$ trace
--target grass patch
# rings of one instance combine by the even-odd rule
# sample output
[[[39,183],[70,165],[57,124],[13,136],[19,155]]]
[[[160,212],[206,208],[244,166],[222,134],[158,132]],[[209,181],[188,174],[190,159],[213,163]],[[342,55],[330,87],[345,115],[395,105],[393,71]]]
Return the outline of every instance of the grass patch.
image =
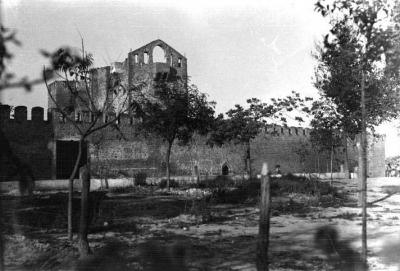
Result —
[[[327,183],[312,179],[310,180],[304,177],[300,177],[292,175],[287,175],[281,178],[271,178],[271,196],[293,195],[297,196],[292,198],[300,199],[301,203],[308,203],[308,205],[318,205],[321,201],[326,202],[330,202],[339,196],[336,188],[332,187]],[[213,201],[217,203],[233,203],[258,202],[260,194],[260,187],[261,183],[259,179],[252,179],[246,182],[243,182],[235,187],[232,187],[232,183],[228,181],[224,183],[214,184],[211,188],[213,192],[211,196],[210,196]]]
[[[169,187],[172,188],[178,188],[180,186],[178,182],[174,179],[170,179],[169,183]],[[163,189],[167,187],[167,179],[162,179],[159,184],[158,186]]]

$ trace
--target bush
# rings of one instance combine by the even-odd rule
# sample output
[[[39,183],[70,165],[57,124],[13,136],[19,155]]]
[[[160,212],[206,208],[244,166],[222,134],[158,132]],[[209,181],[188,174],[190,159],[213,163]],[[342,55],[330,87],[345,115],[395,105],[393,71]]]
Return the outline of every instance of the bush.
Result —
[[[235,186],[235,183],[230,177],[226,176],[220,175],[213,179],[209,179],[202,181],[197,185],[197,184],[195,185],[199,188],[218,189],[222,189]]]
[[[170,180],[169,184],[170,188],[175,188],[179,187],[179,183],[173,179],[170,179]],[[166,188],[167,186],[167,179],[162,179],[160,183],[159,182],[159,187],[162,188]]]
[[[293,194],[302,194],[306,196],[312,196],[319,200],[323,196],[330,196],[334,198],[338,196],[336,188],[330,186],[329,183],[316,180],[310,180],[304,177],[295,176],[290,174],[284,176],[281,178],[271,178],[270,188],[271,186],[271,195],[275,196]],[[253,202],[257,202],[260,196],[260,179],[252,179],[234,187],[218,187],[213,190],[211,198],[218,203],[234,203]]]
[[[134,174],[135,185],[139,185],[142,186],[146,185],[147,174],[144,172],[138,172]]]
[[[287,174],[281,178],[271,178],[271,190],[274,195],[279,195],[285,193],[299,193],[309,195],[325,195],[330,194],[337,195],[337,189],[331,186],[326,182],[322,182],[315,179],[308,179],[302,176],[296,176],[291,174]]]
[[[135,191],[135,187],[131,185],[129,186],[119,186],[110,188],[109,191],[112,193],[117,193],[115,194],[122,193],[130,193]]]

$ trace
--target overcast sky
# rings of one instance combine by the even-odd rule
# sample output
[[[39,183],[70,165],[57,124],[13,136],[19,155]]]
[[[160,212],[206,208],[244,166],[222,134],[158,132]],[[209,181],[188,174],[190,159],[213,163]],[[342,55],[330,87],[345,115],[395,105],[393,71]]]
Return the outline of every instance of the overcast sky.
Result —
[[[38,76],[45,61],[38,52],[41,49],[53,50],[62,45],[80,46],[80,32],[84,39],[86,49],[94,54],[96,66],[107,66],[113,61],[123,61],[130,49],[135,49],[159,37],[180,52],[185,54],[188,59],[188,71],[194,83],[213,100],[217,101],[217,111],[224,112],[237,103],[243,103],[247,98],[256,97],[263,99],[288,94],[293,89],[307,94],[315,93],[311,81],[313,70],[313,61],[311,55],[315,42],[327,28],[326,23],[313,9],[313,1],[296,0],[278,1],[95,1],[19,1],[5,0],[3,10],[6,26],[16,29],[23,46],[14,50],[15,56],[12,66],[16,73],[20,75]],[[46,106],[46,91],[42,87],[35,89],[30,96],[22,92],[3,95],[3,103],[22,104]]]
[[[147,0],[143,1],[79,0],[37,0],[33,1],[3,0],[2,15],[5,25],[16,30],[18,39],[23,43],[21,48],[10,48],[15,56],[12,61],[11,68],[18,76],[38,77],[46,61],[39,53],[40,49],[52,50],[63,45],[80,47],[80,35],[83,36],[86,49],[94,54],[96,66],[106,66],[115,61],[123,61],[131,49],[135,49],[156,39],[160,38],[178,51],[185,54],[188,60],[188,72],[192,80],[200,90],[209,94],[209,99],[217,102],[217,112],[225,112],[236,104],[244,104],[247,98],[256,97],[264,100],[289,94],[293,90],[312,96],[317,92],[312,85],[312,76],[315,63],[311,55],[315,45],[328,30],[328,23],[314,11],[314,0],[282,0],[238,1],[211,0],[193,1],[185,0],[163,1]],[[13,90],[2,93],[1,102],[16,105],[38,106],[47,107],[47,94],[44,86],[38,86],[30,93]]]

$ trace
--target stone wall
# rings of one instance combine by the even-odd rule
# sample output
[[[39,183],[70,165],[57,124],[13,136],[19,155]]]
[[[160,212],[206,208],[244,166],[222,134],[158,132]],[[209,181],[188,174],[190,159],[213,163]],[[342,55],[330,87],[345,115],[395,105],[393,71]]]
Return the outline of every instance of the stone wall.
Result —
[[[88,150],[94,174],[100,175],[104,174],[132,176],[135,172],[145,172],[150,176],[156,177],[163,176],[165,171],[165,162],[166,144],[159,138],[152,136],[144,136],[137,133],[138,129],[130,120],[128,115],[124,115],[119,124],[121,133],[110,127],[104,129],[88,138]],[[1,126],[14,151],[21,160],[30,165],[37,179],[44,179],[54,177],[56,153],[55,145],[56,140],[78,140],[78,136],[73,125],[60,118],[56,112],[49,113],[48,121],[43,120],[43,108],[32,108],[32,120],[27,120],[27,107],[16,107],[14,118],[10,118],[10,106],[0,105]],[[251,148],[253,172],[258,173],[263,161],[268,162],[271,169],[279,163],[283,172],[330,172],[330,153],[316,153],[312,151],[309,140],[309,130],[296,127],[287,128],[277,126],[262,133],[251,142]],[[201,175],[220,175],[225,164],[229,169],[229,174],[244,174],[245,165],[244,160],[245,146],[228,143],[221,146],[207,146],[205,137],[195,135],[188,146],[182,146],[177,143],[173,146],[171,156],[172,175],[192,175],[196,166]],[[371,177],[384,176],[384,139],[379,139],[370,147],[369,158],[369,173]],[[337,150],[334,157],[333,170],[338,172],[344,161],[344,154],[341,150]],[[357,147],[353,144],[349,144],[350,169],[357,165]],[[3,181],[7,175],[7,162],[3,160],[0,175]],[[89,123],[83,121],[79,125],[83,127]]]
[[[14,118],[10,118],[10,107],[6,105],[0,105],[0,125],[3,132],[10,145],[13,152],[22,163],[30,167],[36,179],[47,179],[51,178],[51,167],[53,158],[52,151],[52,142],[54,135],[51,121],[44,121],[44,108],[36,107],[32,108],[31,120],[27,120],[27,108],[23,106],[19,106],[15,108]],[[2,156],[0,163],[0,181],[15,180],[17,171],[15,166],[8,157]]]
[[[26,107],[16,107],[14,119],[10,118],[10,107],[0,105],[1,126],[13,149],[20,159],[30,165],[37,179],[55,177],[57,169],[56,156],[60,154],[61,144],[57,151],[57,141],[76,141],[80,138],[75,127],[57,112],[53,100],[49,98],[48,102],[49,114],[48,122],[43,120],[43,108],[32,108],[32,120],[27,120]],[[137,172],[146,172],[150,177],[164,176],[166,145],[161,139],[153,136],[138,135],[134,120],[127,114],[121,116],[118,124],[120,133],[109,126],[88,138],[88,150],[94,175],[120,175],[131,176]],[[120,80],[124,86],[131,87],[136,83],[168,76],[172,79],[178,77],[187,79],[187,58],[161,40],[156,40],[128,53],[124,62],[115,62],[108,66],[91,70],[90,93],[101,109],[107,96],[112,101],[111,86],[114,80]],[[258,173],[263,162],[268,162],[271,170],[278,164],[283,172],[330,172],[330,153],[315,152],[311,147],[309,139],[310,130],[297,127],[286,127],[274,126],[262,133],[251,142],[252,172]],[[173,175],[192,175],[196,168],[201,175],[217,175],[222,173],[222,167],[227,168],[230,174],[244,174],[245,164],[245,146],[228,143],[221,146],[207,146],[205,137],[195,136],[188,146],[181,146],[177,143],[173,146],[171,156],[171,169]],[[59,106],[73,108],[70,118],[79,121],[77,125],[83,129],[88,125],[91,117],[73,96],[66,86],[66,82],[56,81],[50,84],[50,91]],[[369,166],[370,176],[384,176],[384,141],[378,141],[370,149]],[[333,162],[333,171],[339,171],[340,165],[344,163],[344,155],[342,150],[336,150]],[[357,164],[357,149],[349,145],[350,169]],[[7,171],[7,162],[3,161],[0,175],[6,178],[10,175]],[[110,120],[109,115],[114,113],[110,112],[103,116],[97,125]],[[85,85],[77,87],[86,93]],[[65,149],[72,149],[69,144]],[[156,49],[159,54],[156,60]]]

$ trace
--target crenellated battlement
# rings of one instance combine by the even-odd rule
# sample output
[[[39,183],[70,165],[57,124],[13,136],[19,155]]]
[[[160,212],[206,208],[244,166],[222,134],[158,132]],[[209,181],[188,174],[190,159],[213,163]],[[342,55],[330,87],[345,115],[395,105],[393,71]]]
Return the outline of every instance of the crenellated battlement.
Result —
[[[47,121],[44,117],[45,109],[41,107],[35,107],[31,108],[31,119],[28,119],[28,110],[26,106],[18,106],[14,107],[14,117],[12,118],[11,114],[13,106],[7,105],[0,105],[0,122],[23,123],[29,122],[37,124],[42,123],[47,126],[50,122],[59,129],[69,129],[73,130],[73,128],[63,115],[55,110],[48,110],[47,115]],[[263,132],[274,137],[309,137],[311,129],[300,127],[293,127],[277,125],[270,125],[265,128]],[[92,117],[88,111],[75,110],[68,116],[79,124],[83,126],[91,123]],[[121,114],[116,122],[122,130],[128,129],[137,124],[136,119],[131,117],[127,114]],[[115,113],[111,112],[102,116],[98,122],[99,125],[115,119]],[[74,131],[70,131],[72,134]]]
[[[127,114],[122,114],[116,119],[115,112],[102,113],[98,119],[87,108],[69,89],[66,81],[55,81],[49,84],[49,90],[51,94],[48,98],[47,108],[35,107],[0,105],[0,125],[14,152],[25,164],[30,165],[36,179],[68,178],[71,172],[79,147],[78,141],[81,137],[80,132],[87,136],[81,163],[90,158],[92,169],[97,174],[108,174],[114,172],[121,172],[126,176],[131,176],[135,173],[144,172],[150,176],[163,176],[165,169],[164,157],[167,149],[162,139],[156,136],[148,136],[140,133],[140,120]],[[116,80],[128,88],[138,83],[159,78],[187,78],[187,61],[186,57],[161,40],[155,40],[135,50],[131,50],[123,62],[113,62],[110,66],[95,68],[90,71],[91,80],[88,84],[76,85],[76,90],[83,90],[83,100],[89,93],[97,108],[110,100],[108,94]],[[272,165],[280,165],[283,172],[318,172],[329,166],[331,159],[331,152],[314,153],[307,144],[300,144],[309,141],[311,129],[300,127],[291,127],[271,124],[266,126],[260,134],[250,142],[253,169],[259,169],[264,161]],[[171,175],[185,175],[193,173],[194,164],[198,173],[212,175],[225,174],[227,166],[229,175],[242,174],[247,162],[243,158],[247,145],[228,142],[220,146],[208,146],[206,136],[196,135],[187,147],[175,143],[171,151]],[[384,145],[380,144],[376,149],[375,160],[384,161]],[[56,109],[60,107],[73,109],[66,118]],[[380,176],[379,170],[384,169],[384,165],[375,162],[376,168],[371,176]],[[8,179],[10,175],[6,165],[0,173],[0,179]],[[307,157],[300,157],[294,150],[299,147],[305,150]],[[340,152],[335,159],[334,170],[340,170]],[[354,167],[356,155],[350,153],[350,166]],[[102,128],[90,135],[88,128]],[[97,119],[95,126],[90,125]],[[113,122],[111,126],[103,124]]]
[[[7,122],[11,122],[24,123],[29,122],[40,123],[44,123],[48,124],[51,120],[51,116],[49,113],[46,120],[44,117],[44,112],[45,112],[44,108],[40,107],[35,107],[31,108],[31,117],[32,118],[28,119],[28,110],[26,106],[16,106],[14,107],[9,105],[5,105],[1,104],[0,107],[0,121],[4,123]],[[12,107],[14,112],[13,117],[11,113],[12,111]]]
[[[264,129],[264,132],[273,136],[282,137],[309,137],[310,135],[311,129],[309,128],[297,127],[276,125],[268,125],[266,129]]]

